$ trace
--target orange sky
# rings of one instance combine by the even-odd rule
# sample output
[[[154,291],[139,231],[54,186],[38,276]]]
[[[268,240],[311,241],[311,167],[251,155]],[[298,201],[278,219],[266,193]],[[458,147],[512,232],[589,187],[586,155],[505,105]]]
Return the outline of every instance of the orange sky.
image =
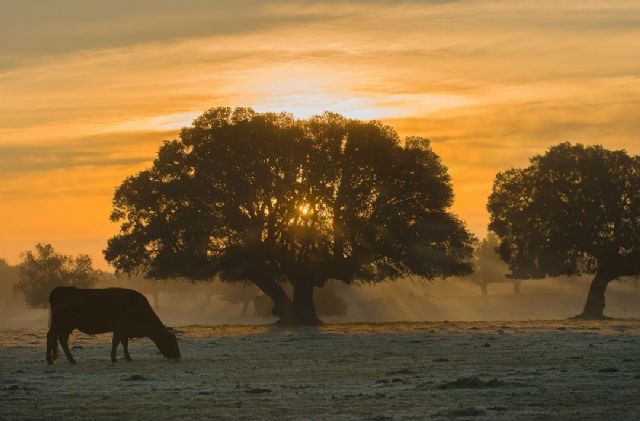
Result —
[[[317,2],[313,1],[239,1],[169,0],[89,2],[81,0],[38,1],[0,2],[0,256],[17,263],[20,253],[41,240],[67,253],[90,253],[100,268],[107,268],[100,254],[116,227],[108,222],[113,191],[123,178],[149,165],[159,144],[207,108],[220,105],[251,106],[260,111],[288,111],[302,117],[329,110],[362,119],[378,118],[396,127],[402,135],[414,134],[429,137],[452,173],[456,197],[454,209],[478,235],[483,235],[488,221],[485,205],[495,171],[526,164],[528,157],[564,140],[640,152],[640,3],[632,1],[404,1]]]

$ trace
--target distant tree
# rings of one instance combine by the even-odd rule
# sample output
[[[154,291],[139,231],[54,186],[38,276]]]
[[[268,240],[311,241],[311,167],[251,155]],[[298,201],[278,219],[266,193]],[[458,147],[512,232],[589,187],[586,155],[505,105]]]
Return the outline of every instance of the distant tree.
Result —
[[[261,291],[251,284],[236,285],[235,283],[221,282],[216,284],[216,289],[210,290],[212,295],[218,296],[220,300],[232,304],[242,304],[242,316],[247,316],[249,308],[251,304],[255,303],[256,298],[260,296],[264,296]],[[269,310],[267,315],[271,315],[270,307],[268,305]],[[267,297],[269,301],[271,300]]]
[[[49,304],[48,299],[52,289],[59,286],[74,286],[82,288],[90,287],[98,280],[99,272],[93,269],[91,258],[87,255],[79,255],[75,257],[57,253],[51,245],[38,243],[35,247],[35,254],[31,251],[23,252],[23,260],[19,266],[19,273],[20,279],[15,286],[15,291],[23,295],[28,306],[36,308],[48,308]]]
[[[346,314],[348,307],[347,303],[337,292],[339,288],[338,285],[332,282],[319,289],[317,294],[314,297],[314,302],[318,310],[318,314],[322,316],[342,316]]]
[[[6,260],[0,258],[0,307],[4,307],[10,304],[13,300],[13,292],[15,283],[19,280],[19,272],[17,267],[9,264]]]
[[[501,238],[499,250],[501,256],[509,265],[512,277],[521,279],[564,275],[595,274],[583,311],[578,317],[586,319],[602,319],[605,305],[605,291],[609,282],[624,276],[632,276],[640,274],[640,156],[631,157],[624,151],[611,151],[599,146],[585,146],[578,144],[563,143],[553,147],[543,155],[537,155],[530,159],[530,166],[520,169],[511,169],[497,174],[488,204],[491,220],[489,227]]]
[[[488,285],[491,283],[497,283],[512,282],[515,295],[520,293],[520,288],[521,280],[508,278],[509,268],[507,264],[501,259],[497,251],[500,241],[494,233],[489,232],[486,237],[478,244],[473,253],[474,271],[470,277],[471,281],[477,284],[481,289],[482,295],[488,295]]]
[[[115,193],[112,220],[121,224],[119,234],[109,240],[104,256],[120,271],[144,270],[152,278],[181,277],[210,280],[215,274],[228,281],[251,281],[274,302],[273,312],[283,323],[318,324],[313,298],[314,288],[323,286],[327,279],[338,279],[348,284],[377,281],[415,275],[429,279],[470,273],[473,237],[458,218],[447,211],[454,199],[447,170],[425,139],[409,137],[403,146],[395,130],[379,123],[351,120],[329,113],[306,120],[296,120],[288,114],[257,113],[250,109],[215,108],[208,111],[194,121],[193,126],[182,129],[179,139],[163,143],[152,167],[126,179]],[[289,282],[293,288],[292,300],[282,288],[279,282]]]
[[[140,292],[144,295],[150,298],[150,304],[156,309],[160,308],[160,292],[168,292],[167,283],[149,279],[137,273],[129,273],[125,274],[119,273],[110,274],[101,272],[99,279],[99,288],[120,287],[134,289]]]

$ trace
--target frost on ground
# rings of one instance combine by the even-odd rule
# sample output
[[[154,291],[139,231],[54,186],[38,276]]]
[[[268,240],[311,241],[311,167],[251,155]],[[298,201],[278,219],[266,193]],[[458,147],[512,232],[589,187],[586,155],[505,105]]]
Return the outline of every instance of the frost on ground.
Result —
[[[78,365],[72,366],[63,357],[53,366],[45,365],[45,329],[0,330],[0,419],[67,419],[71,418],[156,419],[212,418],[219,419],[486,419],[631,420],[640,418],[640,321],[577,322],[518,322],[395,323],[327,325],[317,329],[281,329],[270,326],[183,326],[180,341],[183,358],[180,362],[165,361],[148,339],[135,340],[129,345],[134,362],[110,363],[110,335],[92,337],[77,333],[71,339]]]

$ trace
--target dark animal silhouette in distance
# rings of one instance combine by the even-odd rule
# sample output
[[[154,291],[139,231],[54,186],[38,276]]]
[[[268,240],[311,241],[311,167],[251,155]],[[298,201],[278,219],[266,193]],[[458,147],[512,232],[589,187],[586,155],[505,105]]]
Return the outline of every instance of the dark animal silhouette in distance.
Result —
[[[120,288],[92,289],[81,289],[74,287],[57,287],[52,290],[49,297],[51,314],[50,327],[47,336],[47,349],[46,362],[51,365],[57,357],[57,342],[59,342],[69,362],[76,362],[69,349],[68,340],[72,330],[77,329],[87,334],[97,334],[113,332],[111,359],[115,363],[118,344],[122,344],[126,361],[131,360],[128,350],[128,338],[149,337],[165,357],[171,359],[180,359],[180,353],[175,334],[161,322],[144,296],[135,290]]]

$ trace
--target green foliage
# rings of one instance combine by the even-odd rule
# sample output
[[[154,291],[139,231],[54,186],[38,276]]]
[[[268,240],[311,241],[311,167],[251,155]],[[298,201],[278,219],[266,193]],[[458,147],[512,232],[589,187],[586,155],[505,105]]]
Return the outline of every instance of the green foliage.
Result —
[[[81,288],[91,287],[98,279],[100,273],[93,269],[91,258],[87,255],[80,255],[74,257],[57,253],[51,245],[38,243],[35,247],[35,253],[28,251],[23,254],[23,260],[19,266],[19,273],[20,279],[15,286],[15,290],[22,295],[29,306],[36,308],[47,308],[49,304],[48,299],[52,289],[59,286],[75,286]]]
[[[640,274],[640,157],[629,156],[625,151],[611,151],[599,146],[584,146],[580,144],[561,143],[545,153],[531,158],[529,167],[501,172],[496,177],[488,205],[492,220],[489,226],[501,239],[499,250],[501,256],[509,265],[513,278],[531,278],[588,273],[599,273],[609,279]]]
[[[297,120],[287,114],[257,113],[250,109],[217,108],[209,110],[180,132],[180,139],[164,142],[152,167],[126,179],[116,191],[111,219],[121,224],[120,233],[109,241],[104,257],[120,271],[142,270],[149,276],[159,278],[181,276],[196,279],[208,279],[218,272],[224,280],[273,280],[322,286],[327,279],[338,279],[347,283],[372,282],[409,275],[417,275],[428,279],[470,273],[473,238],[459,219],[447,211],[454,199],[447,170],[425,139],[410,138],[403,147],[394,129],[379,123],[350,120],[329,112],[306,120]]]

